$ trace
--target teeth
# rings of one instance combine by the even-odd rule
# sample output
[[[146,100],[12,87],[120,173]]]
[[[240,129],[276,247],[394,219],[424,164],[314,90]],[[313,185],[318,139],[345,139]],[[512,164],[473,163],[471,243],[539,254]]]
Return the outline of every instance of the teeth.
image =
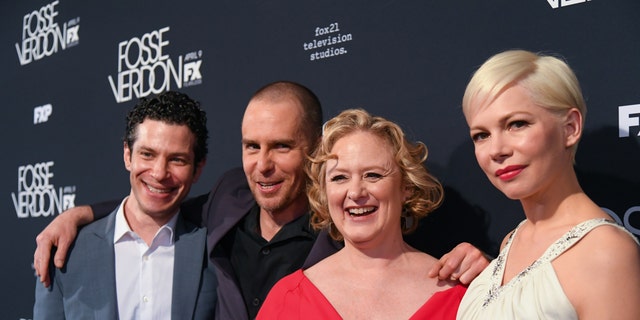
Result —
[[[375,210],[375,207],[368,207],[366,208],[353,208],[348,210],[348,212],[352,215],[362,215],[367,214]]]
[[[147,185],[148,188],[151,192],[156,193],[167,193],[171,190],[167,189],[158,189],[153,187],[149,185]]]
[[[270,190],[274,188],[275,188],[276,183],[275,185],[275,183],[259,183],[260,187],[265,190]]]

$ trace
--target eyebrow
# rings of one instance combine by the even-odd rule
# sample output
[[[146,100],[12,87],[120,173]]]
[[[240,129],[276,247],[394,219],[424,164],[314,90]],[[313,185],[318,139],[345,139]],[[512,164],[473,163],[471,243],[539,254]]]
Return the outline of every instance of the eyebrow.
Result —
[[[396,166],[395,170],[393,164],[385,164],[383,165],[373,165],[365,167],[358,169],[364,172],[366,172],[374,170],[382,170],[384,176],[387,176],[398,170]],[[330,167],[328,165],[327,168],[326,173],[335,172],[344,172],[349,171],[341,167],[339,167],[339,159],[328,159],[327,162],[331,160],[335,160],[337,161],[335,165]]]
[[[281,144],[285,144],[293,146],[295,146],[299,143],[294,139],[273,139],[275,140],[270,140],[266,141],[267,145],[272,146],[272,145]],[[243,139],[241,140],[243,145],[248,144],[261,144],[257,141],[252,139]]]
[[[172,152],[167,154],[170,156],[181,156],[189,158],[191,158],[191,152],[189,151],[185,152]],[[155,154],[159,154],[160,152],[153,148],[145,146],[140,146],[138,150],[141,151],[145,151],[150,152]]]
[[[498,122],[502,124],[506,122],[509,119],[519,115],[524,115],[529,116],[532,114],[526,111],[514,111],[506,114],[498,118]],[[479,126],[475,125],[477,126],[470,126],[469,129],[472,130],[480,130],[484,128],[484,126]]]

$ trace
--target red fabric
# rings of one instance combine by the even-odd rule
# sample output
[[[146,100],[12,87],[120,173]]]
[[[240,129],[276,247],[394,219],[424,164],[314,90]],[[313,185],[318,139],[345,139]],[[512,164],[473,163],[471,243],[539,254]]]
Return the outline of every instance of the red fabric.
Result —
[[[342,319],[338,313],[324,296],[309,280],[303,273],[301,269],[281,279],[271,290],[257,315],[257,320],[278,319]],[[458,285],[454,287],[434,294],[410,319],[455,319],[459,304],[466,290],[464,286]]]

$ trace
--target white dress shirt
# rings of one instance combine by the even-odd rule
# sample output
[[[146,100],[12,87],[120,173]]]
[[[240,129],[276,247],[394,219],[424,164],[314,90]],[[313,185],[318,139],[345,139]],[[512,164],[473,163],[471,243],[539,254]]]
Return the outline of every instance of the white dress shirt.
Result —
[[[119,319],[171,319],[171,313],[174,259],[175,252],[174,239],[174,232],[178,214],[174,215],[170,221],[159,229],[155,235],[149,247],[136,233],[132,231],[125,218],[123,207],[128,198],[124,198],[116,214],[114,238],[116,283]]]

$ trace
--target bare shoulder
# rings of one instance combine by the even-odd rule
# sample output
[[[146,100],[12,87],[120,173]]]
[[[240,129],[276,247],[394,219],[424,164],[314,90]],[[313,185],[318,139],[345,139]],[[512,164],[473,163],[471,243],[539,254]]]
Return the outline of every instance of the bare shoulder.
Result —
[[[563,288],[581,318],[597,318],[636,319],[640,306],[636,303],[640,297],[640,248],[631,234],[613,225],[603,225],[595,228],[588,233],[572,248],[562,255],[553,263]]]
[[[442,280],[441,279],[429,277],[427,274],[433,265],[439,261],[437,258],[419,251],[412,253],[414,261],[409,265],[413,272],[406,272],[405,274],[410,277],[410,281],[416,282],[421,281],[421,286],[432,287],[434,292],[445,290],[455,286],[460,283],[449,278]]]
[[[413,271],[406,274],[414,274],[414,276],[418,274],[424,274],[426,278],[430,279],[432,278],[427,276],[428,272],[433,266],[435,264],[440,260],[426,253],[417,250],[407,253],[410,259],[410,263],[407,264],[407,268]]]
[[[420,263],[422,265],[428,265],[429,267],[438,261],[438,259],[426,253],[417,250],[409,253],[410,254],[412,259],[415,259],[416,263]]]
[[[583,245],[578,247],[583,247],[584,250],[592,251],[591,253],[598,253],[603,256],[603,258],[619,259],[628,258],[636,258],[640,257],[640,247],[632,234],[618,226],[612,225],[602,225],[595,228],[585,235],[581,241]]]
[[[636,277],[640,278],[640,247],[636,242],[633,235],[617,226],[611,225],[603,225],[595,228],[587,234],[571,249],[567,253],[568,262],[574,271],[574,276],[580,270],[586,273],[591,277],[598,277],[601,279],[611,279],[617,277],[622,273],[629,277]]]
[[[318,262],[312,266],[308,268],[303,271],[304,275],[313,282],[315,283],[325,275],[330,274],[334,274],[335,270],[336,262],[336,253]]]

